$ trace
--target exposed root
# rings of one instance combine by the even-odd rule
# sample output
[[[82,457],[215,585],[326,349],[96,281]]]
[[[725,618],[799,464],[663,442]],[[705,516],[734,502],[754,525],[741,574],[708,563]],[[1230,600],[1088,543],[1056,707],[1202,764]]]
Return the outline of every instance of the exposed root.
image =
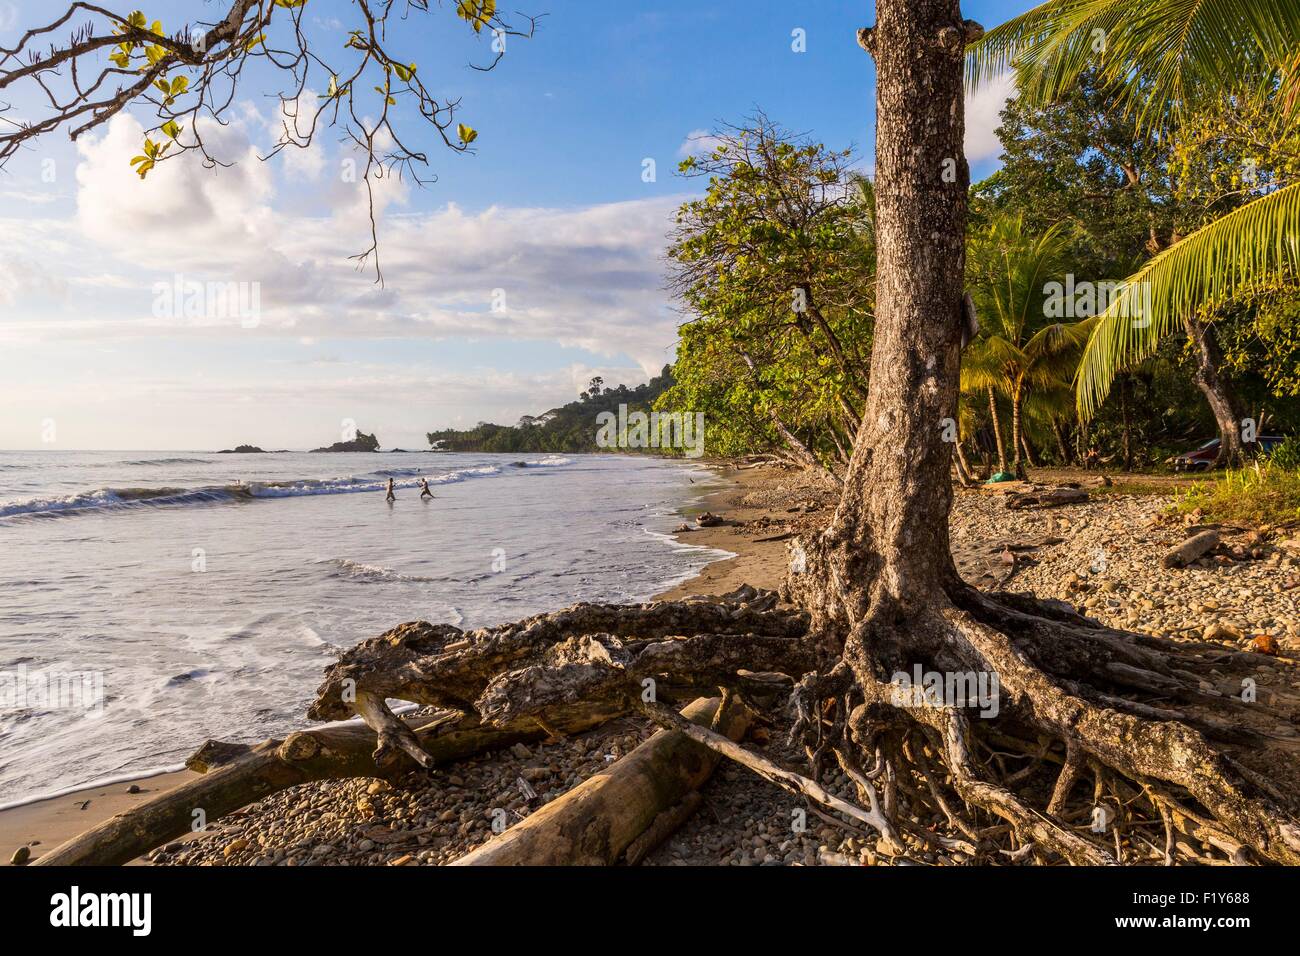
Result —
[[[383,704],[386,697],[455,708],[495,727],[530,720],[545,728],[637,711],[824,808],[816,813],[877,835],[876,851],[887,856],[1005,864],[1042,863],[1300,862],[1300,833],[1294,796],[1260,772],[1281,745],[1291,773],[1297,753],[1290,702],[1279,698],[1248,704],[1213,689],[1213,681],[1262,666],[1260,657],[1173,643],[1102,627],[1057,602],[978,592],[957,584],[923,610],[909,601],[857,602],[880,609],[844,635],[813,627],[809,615],[777,606],[776,594],[745,588],[719,599],[622,606],[583,605],[504,626],[469,632],[421,623],[407,624],[354,648],[328,671],[311,716],[361,715],[379,733],[379,758],[394,750],[418,760],[420,742]],[[718,733],[684,720],[665,700],[670,687],[770,695],[782,680],[790,687],[791,734],[808,754],[807,774],[782,766]],[[902,690],[893,675],[917,668],[941,674],[983,675],[994,682],[997,706],[987,714],[976,701]],[[856,804],[818,782],[823,766],[837,764],[859,794]]]

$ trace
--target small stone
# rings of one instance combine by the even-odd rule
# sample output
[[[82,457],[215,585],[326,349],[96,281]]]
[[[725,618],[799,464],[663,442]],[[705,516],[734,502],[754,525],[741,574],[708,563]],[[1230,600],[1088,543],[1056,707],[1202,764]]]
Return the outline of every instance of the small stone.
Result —
[[[517,743],[511,747],[511,752],[517,759],[527,759],[532,756],[532,752],[528,747],[521,743]]]
[[[132,795],[142,793],[141,789],[138,784],[133,784],[128,787],[127,793]]]
[[[1272,656],[1277,656],[1280,652],[1280,648],[1276,638],[1268,634],[1258,634],[1250,641],[1250,650],[1256,653],[1260,653]]]
[[[223,850],[223,856],[228,858],[239,852],[248,846],[248,841],[243,838],[237,838],[225,846]]]
[[[1215,622],[1206,626],[1203,633],[1203,639],[1207,641],[1238,641],[1243,639],[1245,635],[1239,628],[1231,624],[1222,622]]]
[[[28,846],[21,846],[15,850],[11,858],[11,864],[17,866],[25,865],[30,860],[30,850]]]

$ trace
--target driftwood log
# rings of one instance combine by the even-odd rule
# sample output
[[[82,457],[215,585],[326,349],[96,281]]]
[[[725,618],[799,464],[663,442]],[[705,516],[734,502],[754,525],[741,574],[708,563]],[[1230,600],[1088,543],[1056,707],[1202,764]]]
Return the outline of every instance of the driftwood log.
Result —
[[[1185,567],[1219,546],[1221,540],[1218,532],[1212,529],[1202,531],[1187,539],[1164,555],[1161,562],[1162,567],[1169,569]]]
[[[106,821],[64,843],[34,861],[34,865],[121,865],[200,826],[278,791],[313,781],[359,777],[394,779],[419,768],[401,751],[382,754],[376,761],[376,733],[364,725],[344,725],[299,732],[251,746],[208,741],[186,764],[204,776],[160,795]],[[548,736],[535,721],[518,721],[502,727],[485,726],[472,716],[444,715],[416,718],[409,730],[428,756],[429,765],[460,759],[477,753]],[[584,715],[574,712],[563,725],[564,732],[574,732],[600,723],[609,718],[609,712],[595,708]]]
[[[720,758],[718,754],[677,731],[660,731],[605,771],[592,777],[497,837],[456,861],[457,866],[527,865],[614,865],[627,853],[629,862],[637,863],[687,818],[697,805],[696,790],[707,780]],[[742,737],[751,719],[748,709],[728,698],[724,708],[722,698],[700,699],[683,708],[682,716],[695,724],[709,726],[736,742]]]
[[[1085,503],[1089,498],[1089,492],[1083,488],[1058,487],[1058,488],[1011,494],[1006,497],[1005,504],[1008,509],[1044,508],[1070,504]]]

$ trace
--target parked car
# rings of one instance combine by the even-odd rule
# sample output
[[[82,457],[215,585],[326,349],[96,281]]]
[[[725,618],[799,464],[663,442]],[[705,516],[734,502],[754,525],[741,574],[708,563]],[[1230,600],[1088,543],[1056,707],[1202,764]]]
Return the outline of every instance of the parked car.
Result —
[[[1188,472],[1205,471],[1213,466],[1219,455],[1220,439],[1216,437],[1205,442],[1192,451],[1172,457],[1166,461],[1177,472]],[[1283,436],[1270,435],[1258,437],[1258,443],[1262,451],[1266,453],[1270,451],[1283,441]]]

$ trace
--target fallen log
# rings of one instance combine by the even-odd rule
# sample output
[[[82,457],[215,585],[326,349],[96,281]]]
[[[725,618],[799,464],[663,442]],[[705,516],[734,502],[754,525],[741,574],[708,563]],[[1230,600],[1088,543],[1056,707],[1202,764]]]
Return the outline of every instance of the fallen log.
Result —
[[[401,752],[388,753],[376,764],[376,732],[363,724],[349,724],[298,732],[250,746],[208,741],[186,764],[204,776],[160,795],[106,821],[64,843],[35,860],[33,865],[68,865],[105,866],[122,865],[163,844],[280,790],[312,781],[361,777],[393,780],[419,768],[413,759]],[[549,736],[535,721],[521,721],[503,728],[482,725],[476,717],[445,713],[434,717],[420,716],[409,725],[433,764],[461,759],[480,752]],[[595,708],[585,717],[573,716],[560,730],[574,733],[605,721],[613,714]]]
[[[690,795],[709,778],[720,756],[679,732],[661,730],[603,773],[595,775],[486,844],[452,863],[457,866],[517,865],[615,865],[629,849],[632,862],[638,862],[688,816],[677,809],[685,801],[693,809]],[[716,725],[716,731],[738,741],[748,726],[750,715],[743,705],[729,703],[719,718],[720,698],[700,698],[681,711],[684,719],[703,726]]]
[[[1009,494],[1005,501],[1006,507],[1010,509],[1043,508],[1087,502],[1089,498],[1088,490],[1080,488],[1061,487],[1053,489]]]
[[[1220,536],[1217,531],[1210,529],[1201,532],[1187,539],[1164,555],[1160,563],[1163,568],[1180,568],[1185,567],[1216,548],[1220,543]]]

